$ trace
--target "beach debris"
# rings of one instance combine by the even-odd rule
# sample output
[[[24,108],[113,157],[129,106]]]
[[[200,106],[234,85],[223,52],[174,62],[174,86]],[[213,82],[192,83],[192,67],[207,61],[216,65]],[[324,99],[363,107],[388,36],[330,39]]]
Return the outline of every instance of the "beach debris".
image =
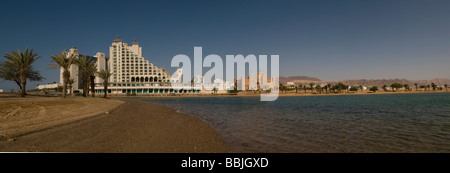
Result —
[[[104,113],[107,115],[110,113],[108,111]]]

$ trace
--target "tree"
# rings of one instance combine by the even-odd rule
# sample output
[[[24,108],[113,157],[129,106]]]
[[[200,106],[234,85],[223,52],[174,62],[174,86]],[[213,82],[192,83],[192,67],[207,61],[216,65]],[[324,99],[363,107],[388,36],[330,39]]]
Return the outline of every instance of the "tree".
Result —
[[[104,98],[108,97],[107,96],[108,89],[107,89],[109,77],[113,74],[109,72],[111,71],[104,69],[102,69],[98,72],[96,72],[96,75],[102,79],[103,79],[104,93]]]
[[[80,69],[79,73],[82,79],[83,85],[83,97],[84,97],[88,96],[89,88],[89,79],[91,75],[95,74],[96,70],[96,66],[94,61],[90,58],[88,59],[85,54],[82,57],[78,58],[75,62],[75,63]]]
[[[69,95],[72,95],[73,91],[71,90],[73,89],[72,86],[74,84],[75,80],[72,78],[71,77],[68,81],[69,89]]]
[[[297,92],[298,89],[302,89],[303,85],[302,84],[298,84],[300,85],[296,86],[296,94]]]
[[[414,84],[417,92],[418,89],[418,84],[417,83]]]
[[[339,83],[335,85],[335,87],[338,91],[340,94],[342,90],[347,90],[348,86],[347,86],[342,83]]]
[[[97,71],[97,65],[94,61],[90,61],[89,65],[87,69],[88,75],[90,80],[89,84],[90,82],[91,90],[91,96],[94,97],[95,97],[95,74]]]
[[[319,93],[320,95],[322,93],[322,89],[321,85],[316,85],[315,89],[316,87],[316,89]]]
[[[22,89],[22,87],[19,73],[16,72],[19,70],[17,70],[15,65],[7,63],[0,63],[0,78],[7,80],[13,81],[18,85],[20,92]],[[41,76],[39,71],[34,70],[32,66],[29,66],[27,78],[28,79],[31,81],[40,81],[44,79],[42,76]]]
[[[368,90],[375,92],[378,90],[379,90],[377,86],[373,86]]]
[[[56,55],[51,55],[52,61],[56,63],[50,63],[49,65],[51,66],[50,69],[62,69],[63,71],[63,86],[62,97],[65,98],[66,96],[67,85],[68,81],[70,78],[70,73],[69,69],[74,62],[76,57],[74,54],[67,54],[69,53],[65,50]]]
[[[448,85],[446,84],[444,84],[444,86],[446,90],[447,92],[448,90],[447,91]]]
[[[214,87],[212,91],[213,91],[214,94],[216,94],[218,89],[215,87]]]
[[[326,92],[331,92],[331,90],[332,84],[329,83],[326,85],[329,91]]]
[[[7,53],[3,56],[8,59],[4,62],[11,65],[15,67],[16,71],[16,73],[20,75],[19,76],[21,87],[21,97],[25,97],[26,93],[26,84],[28,76],[30,73],[30,66],[31,68],[33,62],[40,58],[31,48],[30,52],[27,47],[24,52],[22,52],[18,49],[15,51],[11,50],[11,53]]]
[[[425,85],[420,85],[419,87],[425,90],[426,90],[427,86]]]
[[[396,91],[398,91],[398,89],[403,87],[403,85],[399,83],[394,83],[391,85],[393,92],[395,87]]]
[[[382,87],[383,91],[387,92],[387,85],[383,85]]]
[[[358,91],[358,87],[352,86],[350,89],[350,91]]]
[[[404,84],[403,86],[405,89],[405,91],[409,91],[410,89],[408,84]]]
[[[324,85],[324,87],[322,88],[324,88],[326,93],[328,93],[328,85]]]
[[[309,83],[310,88],[309,89],[311,90],[311,94],[313,92],[314,88],[314,83]]]
[[[432,86],[433,90],[436,90],[437,86],[435,83],[431,83],[431,88]]]
[[[285,88],[285,86],[281,83],[279,83],[279,90],[283,91]]]

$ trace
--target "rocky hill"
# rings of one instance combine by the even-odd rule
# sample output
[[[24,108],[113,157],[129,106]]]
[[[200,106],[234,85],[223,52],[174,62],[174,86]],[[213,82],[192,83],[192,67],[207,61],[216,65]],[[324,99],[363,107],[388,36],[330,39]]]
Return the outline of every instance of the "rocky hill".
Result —
[[[280,82],[284,84],[288,82],[294,82],[295,84],[316,83],[329,83],[334,84],[340,82],[346,85],[355,86],[363,85],[364,86],[381,86],[385,85],[389,86],[394,83],[407,84],[411,86],[412,87],[416,83],[419,85],[427,85],[433,83],[434,83],[439,86],[443,86],[446,84],[450,85],[450,79],[442,78],[437,78],[429,80],[419,80],[397,79],[352,79],[336,81],[323,81],[319,79],[314,77],[302,76],[293,76],[291,77],[280,77]]]

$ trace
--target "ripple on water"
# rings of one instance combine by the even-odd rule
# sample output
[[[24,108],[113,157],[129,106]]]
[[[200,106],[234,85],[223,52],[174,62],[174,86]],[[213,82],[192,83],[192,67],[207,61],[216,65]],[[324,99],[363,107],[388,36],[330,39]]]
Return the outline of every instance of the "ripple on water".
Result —
[[[281,97],[275,102],[260,102],[258,98],[233,97],[223,98],[155,98],[143,99],[147,101],[167,105],[182,112],[195,116],[208,123],[231,144],[233,152],[450,152],[450,94],[445,93],[429,94],[374,95],[356,96],[304,97]]]

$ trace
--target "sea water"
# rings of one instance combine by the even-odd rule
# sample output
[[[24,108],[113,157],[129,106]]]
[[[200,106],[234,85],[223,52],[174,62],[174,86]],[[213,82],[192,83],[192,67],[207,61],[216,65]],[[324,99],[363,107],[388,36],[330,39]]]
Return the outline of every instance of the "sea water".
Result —
[[[201,97],[185,98],[179,97],[157,98],[131,98],[153,103],[166,105],[179,111],[199,118],[207,123],[230,144],[232,152],[450,152],[450,93],[425,93],[421,94],[360,95],[340,96],[319,96],[279,97],[275,102],[261,102],[259,97]]]

